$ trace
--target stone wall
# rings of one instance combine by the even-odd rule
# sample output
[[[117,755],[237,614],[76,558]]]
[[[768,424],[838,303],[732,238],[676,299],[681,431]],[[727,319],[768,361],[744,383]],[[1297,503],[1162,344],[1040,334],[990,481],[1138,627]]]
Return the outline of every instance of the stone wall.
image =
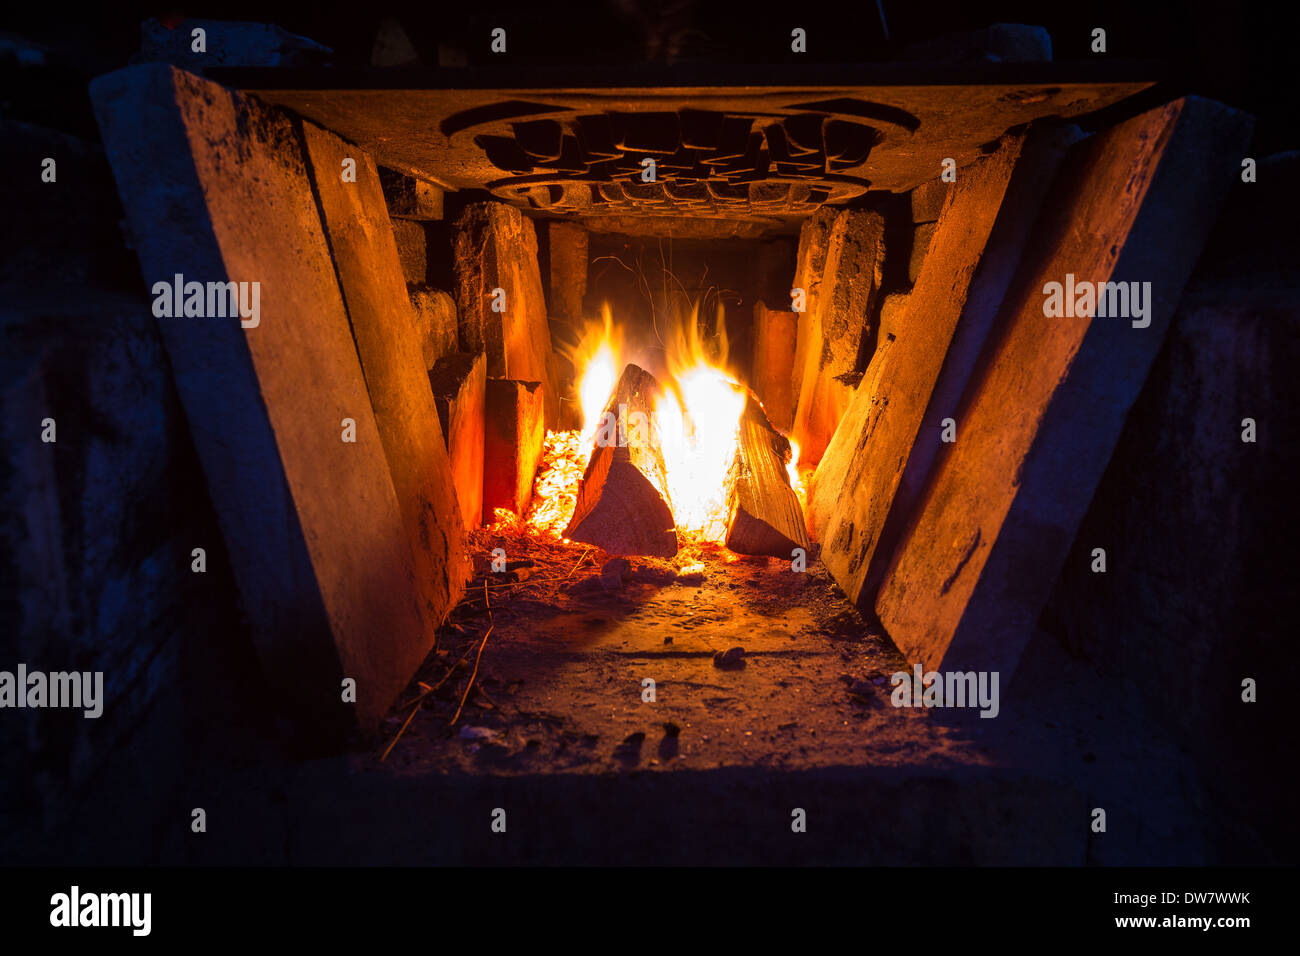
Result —
[[[1294,222],[1300,206],[1290,189],[1298,164],[1295,154],[1261,164],[1258,184],[1238,184],[1178,308],[1173,324],[1079,531],[1042,622],[1073,654],[1088,660],[1109,678],[1136,681],[1151,712],[1170,726],[1201,762],[1207,784],[1241,814],[1226,820],[1225,862],[1256,858],[1251,852],[1276,843],[1276,835],[1259,834],[1252,821],[1270,812],[1279,820],[1289,813],[1275,784],[1278,735],[1290,719],[1281,709],[1299,679],[1287,606],[1294,583],[1295,475],[1300,468],[1300,385],[1294,370],[1300,362],[1300,285],[1293,268],[1298,245],[1282,224]],[[1242,702],[1242,680],[1257,681],[1257,703]],[[1244,418],[1256,420],[1256,441],[1242,441]],[[1095,548],[1105,549],[1106,571],[1094,572]]]
[[[117,283],[107,283],[75,245],[47,269],[0,283],[0,380],[3,384],[0,454],[0,670],[103,671],[103,712],[97,719],[72,710],[6,710],[0,723],[0,839],[6,862],[57,860],[61,849],[82,842],[82,852],[106,861],[147,856],[168,813],[197,723],[220,723],[190,672],[228,666],[244,680],[255,680],[242,655],[250,652],[223,546],[146,296],[134,274],[119,274]],[[82,192],[79,207],[83,228],[119,242],[100,251],[115,261],[126,254],[115,224],[116,197]],[[81,144],[88,169],[104,161],[91,144]],[[193,572],[194,548],[204,548],[205,572]],[[62,135],[29,128],[30,136],[68,142]],[[53,442],[42,441],[45,419],[54,420]],[[71,175],[59,205],[79,191]]]

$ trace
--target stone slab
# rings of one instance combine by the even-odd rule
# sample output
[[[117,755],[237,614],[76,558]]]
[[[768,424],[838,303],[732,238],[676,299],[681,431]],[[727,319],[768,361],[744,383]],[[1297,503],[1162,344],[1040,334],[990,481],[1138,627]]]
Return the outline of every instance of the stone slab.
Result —
[[[419,221],[434,221],[443,219],[444,201],[444,191],[441,187],[398,171],[380,167],[380,178],[386,206],[390,215],[394,217]]]
[[[806,291],[806,310],[800,317],[795,355],[797,388],[792,437],[799,443],[802,462],[818,463],[852,397],[857,376],[875,346],[877,305],[885,253],[883,216],[873,211],[824,209],[811,218],[801,234],[795,286]]]
[[[427,284],[428,279],[428,238],[424,222],[392,217],[391,228],[395,240],[400,262],[406,282],[415,285]]]
[[[1010,137],[991,155],[963,172],[936,231],[931,253],[904,307],[896,338],[881,343],[810,483],[807,513],[811,535],[822,544],[821,558],[851,600],[864,601],[863,582],[925,412],[968,295],[970,283],[983,254],[1021,148],[1021,137]]]
[[[784,433],[788,433],[793,423],[794,411],[792,379],[797,337],[797,315],[792,312],[771,310],[760,300],[754,307],[754,340],[751,387],[758,396],[771,423]]]
[[[909,193],[912,219],[914,224],[920,224],[937,222],[954,183],[945,182],[939,178],[935,178],[919,185]]]
[[[422,359],[426,370],[432,369],[439,359],[456,351],[458,347],[458,327],[456,306],[453,298],[444,291],[423,286],[416,286],[408,289]]]
[[[843,66],[695,64],[687,79],[677,67],[649,70],[630,85],[625,68],[571,68],[545,72],[504,64],[445,71],[355,76],[339,71],[225,71],[231,83],[284,106],[370,149],[386,165],[422,174],[455,189],[484,189],[519,208],[577,217],[591,230],[678,236],[684,227],[715,237],[789,233],[813,211],[822,194],[833,204],[845,204],[868,189],[902,193],[936,176],[939,158],[952,157],[960,169],[981,158],[981,149],[1010,129],[1044,117],[1090,114],[1147,88],[1154,70],[1095,56],[1090,63],[977,64],[968,66],[858,63]],[[567,153],[560,157],[529,134],[565,134],[645,109],[650,101],[660,114],[702,110],[752,121],[755,134],[798,116],[821,115],[833,123],[832,135],[848,130],[871,137],[871,148],[818,156],[815,143],[813,168],[773,163],[748,190],[724,202],[696,200],[694,191],[647,190],[656,201],[643,204],[630,195],[598,177],[567,169],[576,161]],[[634,158],[616,149],[593,147],[576,162],[612,154],[622,162]],[[786,191],[791,174],[814,194]],[[781,149],[787,140],[776,136],[768,149]]]
[[[541,383],[489,378],[486,384],[483,504],[483,524],[493,523],[495,509],[503,507],[523,517],[531,500],[533,483],[542,450],[544,437]]]
[[[1030,233],[1068,148],[1084,136],[1077,126],[1058,124],[1039,124],[1028,131],[992,230],[973,277],[921,427],[914,442],[864,581],[863,592],[874,596],[888,562],[917,505],[934,464],[943,447],[943,422],[959,414],[959,404],[987,340],[996,333],[996,324],[1006,294],[1023,257]],[[895,331],[894,316],[882,308],[882,330]],[[886,297],[886,307],[895,298],[905,304],[906,296]]]
[[[915,519],[888,571],[874,606],[903,654],[928,669],[977,669],[1012,674],[1036,623],[1132,406],[1160,347],[1172,313],[1228,188],[1239,178],[1241,152],[1248,143],[1252,122],[1243,114],[1207,100],[1187,97],[1142,114],[1077,145],[1067,161],[1007,303],[1009,322],[969,388],[958,421],[958,440],[940,460]],[[1045,283],[1064,282],[1068,273],[1089,282],[1151,282],[1145,319],[1109,316],[1045,317]]]
[[[413,556],[418,591],[429,622],[436,628],[459,599],[471,571],[465,552],[464,529],[452,479],[452,469],[429,384],[423,352],[391,230],[378,170],[372,157],[321,128],[305,122],[302,128],[313,179],[352,330]],[[432,635],[420,645],[393,646],[390,652],[394,665],[414,671],[433,644]],[[356,182],[343,182],[340,172],[345,159],[355,159]]]
[[[91,82],[91,96],[147,286],[183,274],[187,281],[259,282],[260,321],[248,329],[236,318],[161,318],[157,319],[274,702],[317,739],[328,739],[352,726],[373,727],[408,675],[390,649],[425,645],[429,639],[401,513],[309,178],[299,132],[282,112],[167,65],[140,65],[102,76]],[[345,676],[357,680],[357,704],[343,703],[340,687]],[[342,420],[355,422],[356,443],[343,443]]]
[[[587,231],[578,223],[557,220],[548,222],[550,311],[552,316],[562,319],[579,328],[583,314],[583,301],[587,288],[589,259]]]

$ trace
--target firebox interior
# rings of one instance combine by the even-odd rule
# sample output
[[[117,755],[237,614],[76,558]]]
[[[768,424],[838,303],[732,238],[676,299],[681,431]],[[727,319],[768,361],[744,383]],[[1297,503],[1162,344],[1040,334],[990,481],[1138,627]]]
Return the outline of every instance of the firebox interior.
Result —
[[[594,74],[541,85],[506,71],[462,71],[448,90],[436,78],[348,77],[336,72],[213,70],[213,76],[253,95],[227,94],[206,81],[160,73],[113,101],[181,103],[174,125],[208,123],[177,152],[197,156],[201,205],[231,194],[275,210],[270,182],[311,200],[294,209],[320,255],[276,260],[282,287],[321,280],[319,319],[339,341],[352,340],[311,399],[341,420],[364,393],[371,401],[357,494],[391,497],[392,556],[408,547],[447,572],[367,578],[345,542],[299,504],[329,491],[315,447],[294,448],[285,395],[300,413],[303,382],[283,372],[299,341],[267,310],[248,348],[169,339],[188,413],[203,416],[213,349],[243,369],[269,414],[267,486],[293,487],[302,568],[338,585],[303,595],[321,604],[322,669],[371,668],[367,717],[390,737],[384,756],[396,766],[523,774],[652,766],[689,771],[758,763],[789,768],[950,764],[974,775],[1035,760],[1034,709],[1078,673],[1049,649],[997,648],[1005,678],[1019,665],[1032,688],[995,720],[892,703],[916,665],[959,664],[963,619],[935,635],[907,616],[919,604],[890,559],[906,552],[948,592],[990,544],[978,536],[956,542],[957,559],[915,532],[915,517],[946,510],[928,484],[931,474],[965,488],[930,444],[931,396],[950,390],[977,409],[999,409],[1001,396],[981,393],[983,371],[1032,313],[1033,274],[1015,280],[1024,249],[1029,269],[1061,247],[1036,216],[1059,172],[1102,190],[1119,174],[1108,139],[1090,152],[1068,120],[1112,105],[1150,84],[1052,68],[988,67],[973,81],[939,73],[878,71],[791,81],[621,84]],[[713,454],[722,529],[700,534],[686,517],[674,434],[643,457],[626,442],[632,410],[687,433],[731,404],[721,435],[697,440],[693,465]],[[1107,135],[1160,161],[1182,107],[1142,115]],[[203,152],[231,135],[257,133],[258,176]],[[391,634],[350,629],[369,607],[410,614],[398,663]],[[227,209],[205,255],[243,241]],[[1118,249],[1137,215],[1125,206],[1108,226]],[[612,412],[617,439],[607,449],[595,441],[597,419]],[[534,512],[563,486],[573,494],[542,523]],[[259,647],[274,669],[284,650],[266,626]],[[466,583],[450,557],[463,539],[474,565]],[[141,257],[172,272],[177,252],[160,247]],[[216,498],[227,525],[242,528],[233,497]],[[357,190],[337,171],[358,153]],[[583,388],[596,361],[608,362],[599,387]],[[274,604],[263,583],[249,576],[240,586]],[[435,577],[446,593],[414,598]],[[1045,367],[1042,381],[1060,383],[1064,371]],[[899,634],[875,617],[888,606]],[[603,513],[599,539],[584,524]],[[220,421],[194,430],[206,442]]]

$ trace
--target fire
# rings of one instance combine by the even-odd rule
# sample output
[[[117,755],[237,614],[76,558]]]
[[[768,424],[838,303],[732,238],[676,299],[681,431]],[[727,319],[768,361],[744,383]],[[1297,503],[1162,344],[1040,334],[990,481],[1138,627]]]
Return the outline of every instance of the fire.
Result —
[[[578,489],[590,455],[591,442],[577,430],[555,431],[547,432],[540,466],[527,518],[527,524],[536,530],[549,532],[555,537],[561,537],[576,507]]]
[[[786,466],[788,479],[799,500],[801,508],[807,509],[805,476],[799,471],[800,447],[795,438],[788,438],[791,449],[791,460]]]
[[[718,307],[715,336],[706,338],[699,329],[698,303],[687,316],[671,324],[668,341],[664,344],[665,362],[659,376],[665,392],[654,410],[653,439],[658,442],[667,467],[668,495],[680,536],[688,540],[722,542],[726,532],[729,476],[734,462],[738,427],[748,393],[726,370],[728,344],[722,306]],[[595,433],[603,412],[627,359],[625,346],[607,305],[600,323],[590,322],[573,359],[579,377],[578,394],[583,417],[580,431],[549,432],[527,522],[533,529],[561,538],[575,506],[579,484],[588,463]]]
[[[607,304],[603,307],[602,323],[589,323],[574,357],[574,366],[581,376],[578,392],[583,422],[581,432],[583,455],[589,457],[589,448],[600,418],[623,368],[621,336],[614,327],[610,309]]]
[[[674,324],[667,351],[668,381],[664,382],[665,392],[656,409],[662,451],[665,461],[670,501],[680,534],[700,540],[721,542],[725,536],[727,519],[727,480],[735,457],[737,432],[747,393],[725,370],[728,349],[723,311],[718,305],[716,338],[710,343],[700,335],[697,305],[686,322]]]
[[[582,339],[571,357],[579,376],[578,396],[583,426],[578,430],[548,431],[526,520],[528,527],[561,539],[576,506],[578,489],[589,460],[596,428],[623,366],[623,346],[621,333],[614,325],[610,309],[606,304],[600,322],[587,322]]]

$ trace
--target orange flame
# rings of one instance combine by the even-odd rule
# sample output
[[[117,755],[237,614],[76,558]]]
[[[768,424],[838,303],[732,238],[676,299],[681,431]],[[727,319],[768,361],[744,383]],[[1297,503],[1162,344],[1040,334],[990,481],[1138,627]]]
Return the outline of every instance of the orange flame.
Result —
[[[715,338],[707,341],[700,332],[697,303],[686,320],[673,323],[667,350],[668,381],[656,411],[666,469],[670,502],[680,532],[693,539],[721,542],[725,536],[727,517],[727,479],[735,459],[737,430],[746,399],[746,391],[725,371],[728,347],[724,312],[719,302]]]
[[[682,536],[688,539],[721,542],[726,535],[728,479],[735,458],[737,432],[747,393],[726,370],[728,345],[723,308],[718,306],[715,336],[706,339],[699,327],[698,302],[687,317],[672,321],[665,349],[667,372],[664,394],[655,407],[651,439],[659,443],[667,469],[669,503]],[[578,486],[590,458],[593,439],[602,414],[625,363],[623,338],[613,323],[609,306],[604,307],[601,323],[590,322],[573,357],[583,422],[580,432],[549,432],[527,522],[533,528],[561,538],[576,504]]]
[[[590,457],[595,430],[623,367],[623,342],[621,332],[614,325],[610,308],[607,304],[602,307],[602,321],[587,323],[581,340],[571,356],[579,381],[578,394],[583,426],[578,430],[548,431],[526,520],[528,527],[561,539],[576,506],[578,489]]]
[[[581,341],[573,357],[574,368],[580,378],[578,392],[583,420],[581,432],[584,445],[589,445],[598,425],[600,417],[623,369],[623,344],[621,332],[614,327],[610,307],[606,303],[602,308],[602,322],[588,322]]]

